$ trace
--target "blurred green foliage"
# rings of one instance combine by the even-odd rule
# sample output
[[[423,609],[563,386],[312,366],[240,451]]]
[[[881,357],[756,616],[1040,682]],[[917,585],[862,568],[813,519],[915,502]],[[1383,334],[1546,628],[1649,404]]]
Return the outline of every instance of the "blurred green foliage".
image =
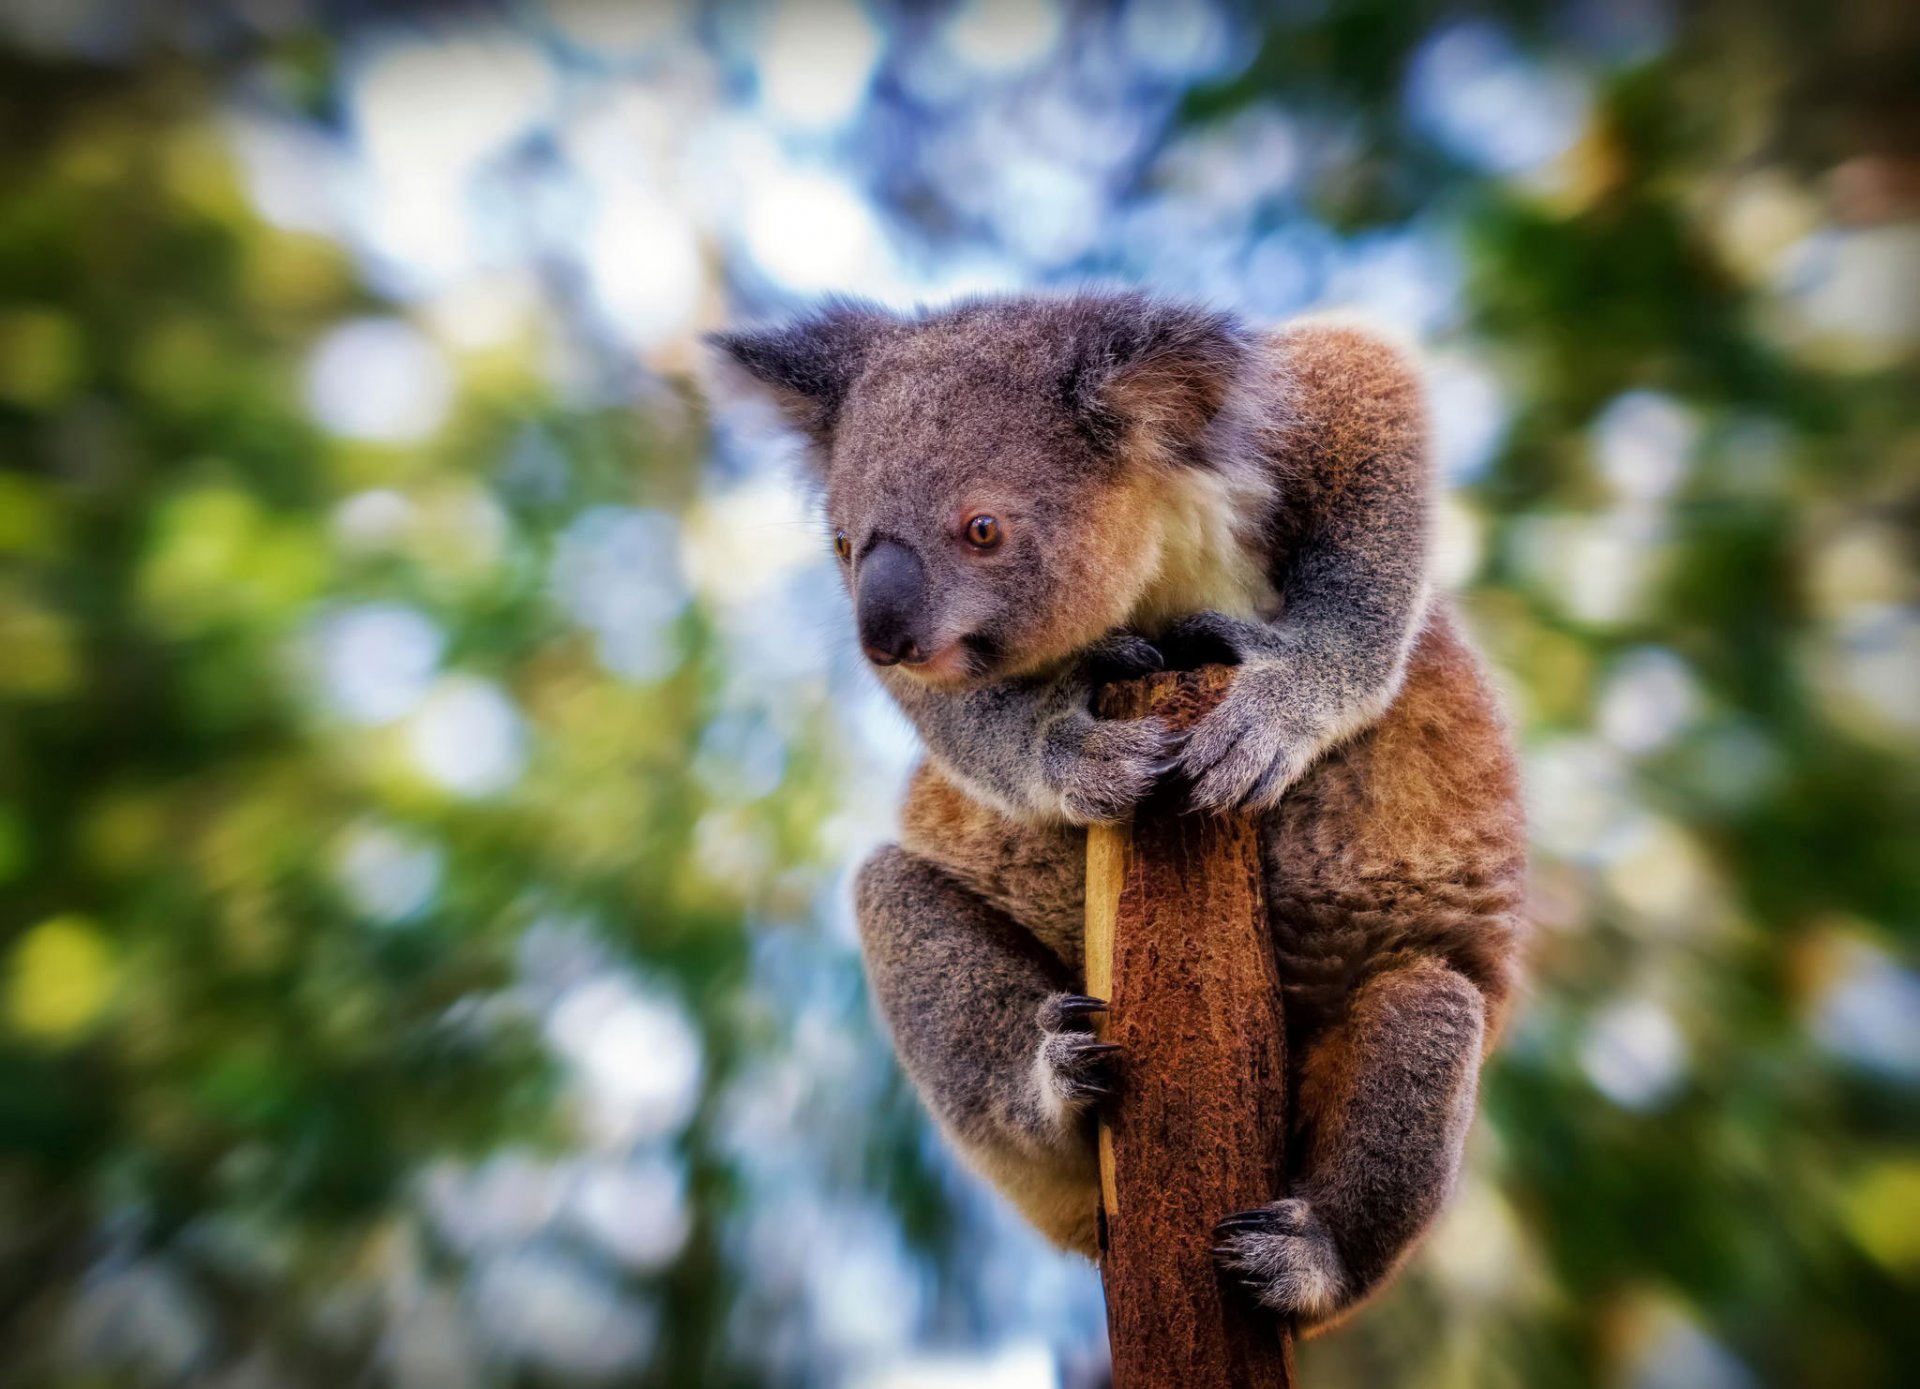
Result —
[[[548,1062],[524,1010],[475,1006],[506,997],[518,938],[537,917],[586,915],[695,999],[724,997],[744,966],[740,890],[693,867],[690,843],[703,796],[689,769],[717,677],[698,613],[678,624],[679,667],[649,686],[607,680],[587,640],[554,620],[543,567],[559,521],[598,501],[676,507],[695,484],[700,439],[664,415],[556,406],[520,353],[466,363],[455,419],[428,449],[340,441],[316,427],[301,399],[301,363],[317,332],[372,305],[340,247],[264,227],[247,207],[219,138],[206,82],[184,70],[104,76],[12,58],[0,78],[0,575],[0,1231],[0,1381],[64,1383],[47,1360],[64,1305],[113,1220],[137,1247],[174,1250],[224,1309],[222,1340],[258,1331],[286,1373],[329,1384],[364,1371],[378,1335],[320,1336],[303,1323],[309,1304],[399,1233],[398,1198],[429,1158],[562,1141]],[[395,730],[345,725],[315,699],[300,644],[317,608],[372,596],[414,604],[445,623],[448,664],[501,684],[539,720],[537,768],[511,799],[463,801],[411,770]],[[425,913],[391,926],[369,923],[342,892],[342,844],[367,823],[439,846],[441,890]],[[660,1382],[681,1382],[710,1356],[717,1315],[714,1255],[698,1229],[669,1284]],[[530,430],[565,459],[564,493],[511,498],[508,538],[470,546],[462,521],[496,464]],[[400,547],[359,554],[329,538],[329,507],[365,487],[394,489],[422,519]],[[786,861],[805,848],[819,780],[799,764],[753,822]],[[733,1060],[726,1018],[706,1017],[708,1085],[718,1088]],[[722,1190],[694,1129],[688,1153],[697,1192]]]

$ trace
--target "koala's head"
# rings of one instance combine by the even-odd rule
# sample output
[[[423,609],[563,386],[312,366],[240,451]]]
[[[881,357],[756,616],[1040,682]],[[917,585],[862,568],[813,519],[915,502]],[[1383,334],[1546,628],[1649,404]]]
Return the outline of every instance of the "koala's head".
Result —
[[[828,533],[853,600],[862,648],[870,660],[935,685],[950,686],[1034,672],[1055,663],[1126,621],[1161,562],[1158,499],[1170,474],[1212,466],[1209,442],[1248,355],[1247,336],[1226,316],[1130,294],[985,299],[903,317],[860,302],[835,302],[789,325],[716,334],[727,380],[767,396],[807,441],[809,463],[823,490]]]

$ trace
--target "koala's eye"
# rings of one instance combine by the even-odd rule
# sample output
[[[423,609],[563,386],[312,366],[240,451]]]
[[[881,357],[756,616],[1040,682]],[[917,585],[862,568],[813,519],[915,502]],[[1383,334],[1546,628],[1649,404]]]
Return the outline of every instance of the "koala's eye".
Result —
[[[965,535],[970,544],[982,550],[992,549],[1001,541],[1001,525],[995,517],[985,514],[977,514],[969,519],[965,528]]]
[[[834,533],[833,544],[834,551],[840,560],[845,561],[851,559],[851,542],[845,530],[839,530]]]

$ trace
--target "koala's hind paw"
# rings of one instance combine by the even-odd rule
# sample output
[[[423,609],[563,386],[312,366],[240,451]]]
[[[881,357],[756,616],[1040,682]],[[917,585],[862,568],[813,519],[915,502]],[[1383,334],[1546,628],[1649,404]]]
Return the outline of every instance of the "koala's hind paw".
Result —
[[[1037,1060],[1050,1091],[1061,1112],[1075,1112],[1117,1093],[1118,1075],[1115,1060],[1121,1049],[1118,1045],[1099,1041],[1088,1033],[1053,1033],[1043,1038]]]
[[[1309,1323],[1322,1320],[1339,1310],[1349,1300],[1348,1272],[1330,1233],[1306,1200],[1291,1198],[1225,1218],[1215,1227],[1213,1255],[1224,1271],[1241,1283],[1267,1308]]]
[[[1042,1035],[1034,1060],[1035,1077],[1044,1109],[1064,1123],[1077,1116],[1088,1107],[1114,1095],[1118,1091],[1120,1045],[1100,1041],[1087,1027],[1088,1015],[1106,1010],[1104,1001],[1077,994],[1057,993],[1043,1001],[1037,1013]]]
[[[1049,996],[1041,1006],[1038,1016],[1043,1031],[1054,1032],[1078,1029],[1084,1030],[1083,1018],[1107,1011],[1108,1005],[1104,1000],[1081,994],[1057,993]]]

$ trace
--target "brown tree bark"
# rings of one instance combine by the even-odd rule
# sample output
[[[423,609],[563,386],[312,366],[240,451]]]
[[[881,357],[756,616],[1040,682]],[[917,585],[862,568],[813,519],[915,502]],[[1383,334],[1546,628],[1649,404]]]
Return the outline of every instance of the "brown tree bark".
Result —
[[[1215,1221],[1284,1196],[1286,1103],[1285,1043],[1279,991],[1265,909],[1259,840],[1248,817],[1186,814],[1171,792],[1144,803],[1131,825],[1098,826],[1088,833],[1087,991],[1111,1002],[1104,1031],[1124,1047],[1124,1092],[1104,1113],[1100,1133],[1103,1273],[1116,1389],[1288,1389],[1293,1383],[1291,1334],[1275,1317],[1218,1274],[1209,1252]],[[1103,690],[1096,711],[1105,718],[1161,717],[1177,728],[1189,726],[1219,701],[1232,681],[1232,668],[1214,666],[1193,672],[1158,674]]]

